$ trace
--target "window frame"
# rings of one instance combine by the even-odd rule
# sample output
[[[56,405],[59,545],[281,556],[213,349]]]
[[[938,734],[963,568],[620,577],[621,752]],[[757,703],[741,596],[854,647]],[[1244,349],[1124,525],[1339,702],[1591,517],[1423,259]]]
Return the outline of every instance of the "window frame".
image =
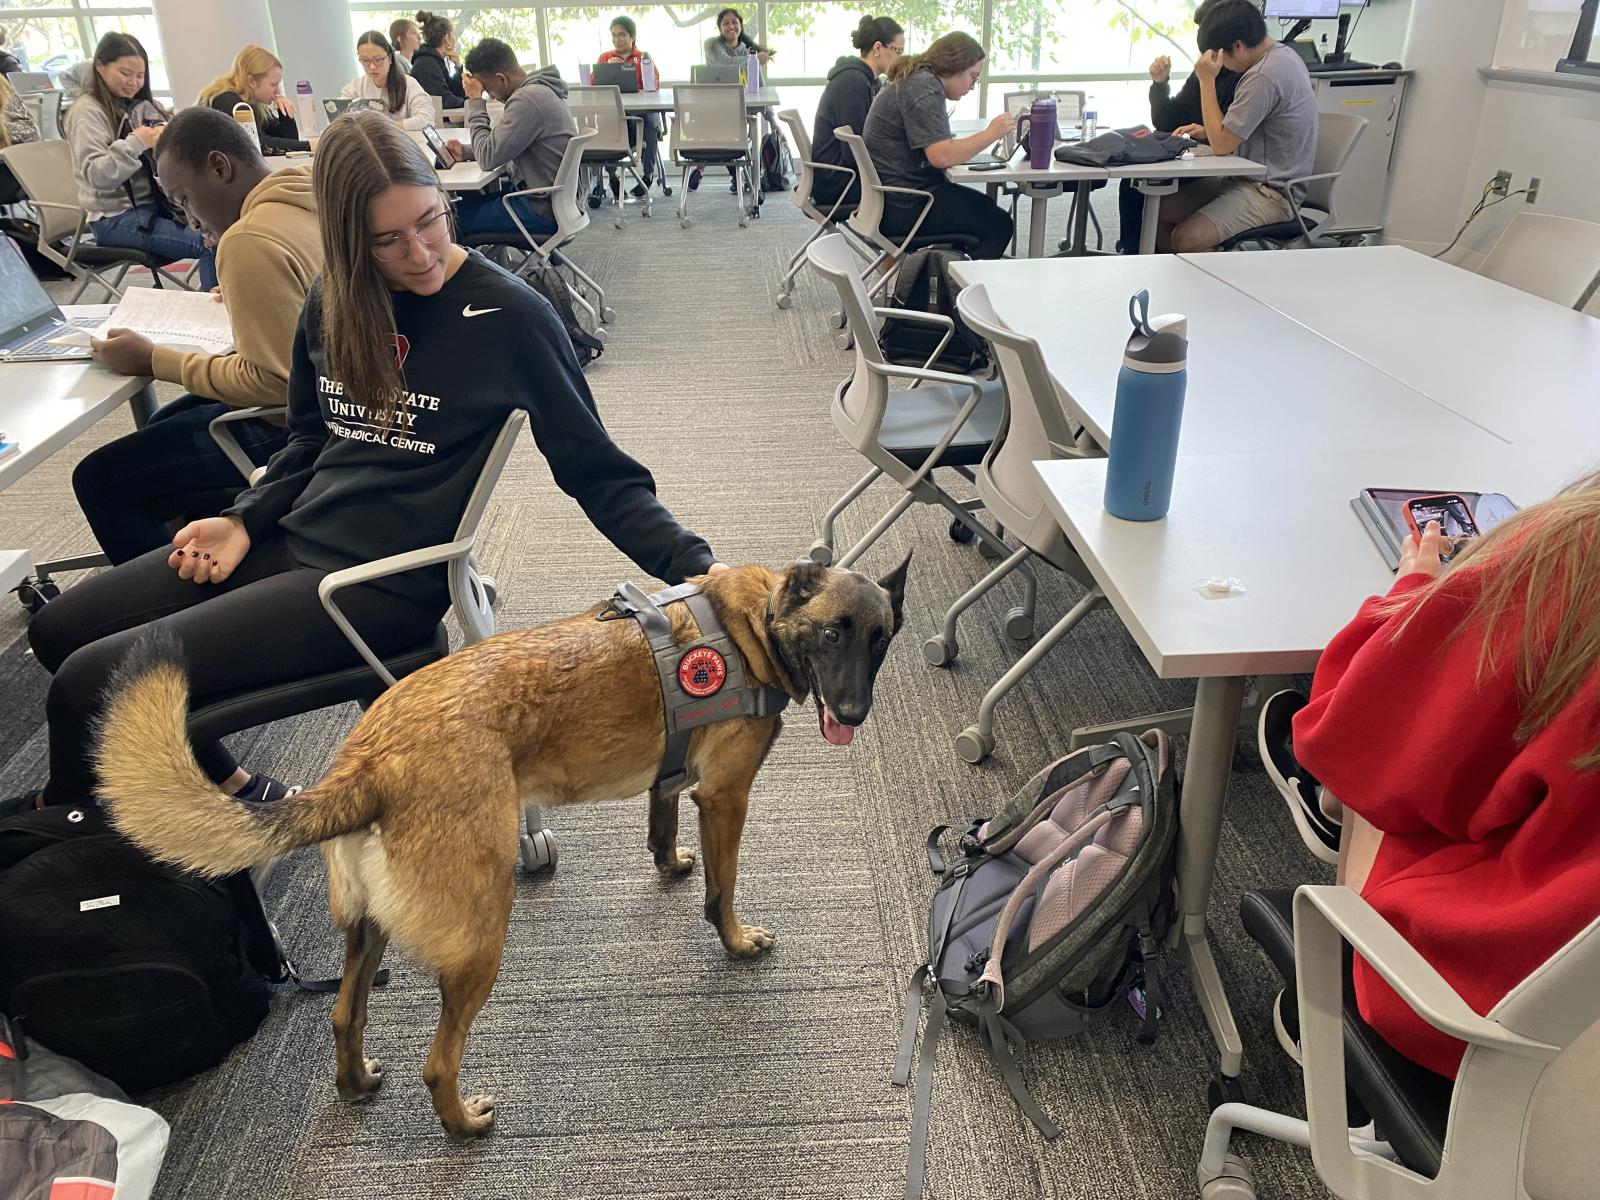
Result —
[[[1600,76],[1600,62],[1592,57],[1597,21],[1600,16],[1600,0],[1583,0],[1568,54],[1556,64],[1556,71],[1560,72]]]

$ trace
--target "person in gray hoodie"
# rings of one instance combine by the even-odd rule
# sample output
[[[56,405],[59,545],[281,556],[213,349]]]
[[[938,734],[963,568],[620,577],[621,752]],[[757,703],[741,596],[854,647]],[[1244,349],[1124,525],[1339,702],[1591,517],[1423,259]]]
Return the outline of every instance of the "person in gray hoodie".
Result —
[[[98,245],[109,247],[127,247],[145,251],[162,263],[197,258],[204,288],[217,286],[212,253],[198,233],[172,208],[157,184],[150,155],[171,115],[151,97],[147,55],[136,37],[112,31],[101,38],[96,50],[90,84],[67,111],[66,124],[80,206],[86,211]]]
[[[466,57],[463,82],[467,128],[470,136],[470,156],[489,169],[510,165],[522,188],[547,187],[553,183],[567,144],[578,128],[566,104],[567,86],[552,69],[530,75],[522,70],[511,47],[496,38],[483,38]],[[458,234],[518,233],[515,225],[498,195],[470,194],[459,197],[457,213]],[[548,197],[523,197],[513,201],[530,233],[554,233],[556,225]],[[505,106],[499,122],[491,129],[485,93]],[[458,153],[468,153],[457,142],[450,145]]]
[[[854,159],[848,146],[833,135],[836,128],[847,127],[859,136],[880,86],[880,78],[903,55],[905,38],[903,28],[890,17],[864,16],[851,39],[860,57],[841,57],[830,71],[816,112],[811,157],[814,162],[842,169],[816,171],[812,187],[812,202],[826,211],[839,202],[842,212],[855,205],[860,197],[859,181],[854,178]]]

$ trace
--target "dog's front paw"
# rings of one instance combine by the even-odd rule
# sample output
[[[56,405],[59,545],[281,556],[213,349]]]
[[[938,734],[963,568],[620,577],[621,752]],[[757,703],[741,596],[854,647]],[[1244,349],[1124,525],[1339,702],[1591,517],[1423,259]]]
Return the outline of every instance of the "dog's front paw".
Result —
[[[674,877],[685,875],[691,870],[696,860],[695,852],[691,849],[675,846],[672,851],[657,858],[656,866],[663,875]]]
[[[445,1122],[448,1131],[455,1137],[479,1137],[488,1133],[494,1122],[495,1097],[486,1095],[477,1095],[465,1098],[462,1102],[462,1116]]]
[[[343,1076],[337,1080],[338,1091],[341,1099],[347,1102],[357,1102],[370,1100],[381,1086],[383,1081],[383,1068],[379,1060],[371,1058],[363,1058],[363,1070],[347,1078]]]
[[[739,958],[756,958],[770,951],[775,943],[775,936],[763,927],[739,925],[739,935],[724,939],[727,950],[731,956]]]

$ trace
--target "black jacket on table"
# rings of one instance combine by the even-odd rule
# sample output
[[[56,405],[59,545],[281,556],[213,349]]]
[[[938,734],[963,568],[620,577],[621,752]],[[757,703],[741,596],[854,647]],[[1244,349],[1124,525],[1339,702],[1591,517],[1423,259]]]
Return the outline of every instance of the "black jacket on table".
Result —
[[[1199,77],[1191,73],[1176,97],[1171,95],[1170,84],[1166,82],[1153,82],[1149,90],[1152,126],[1159,131],[1169,132],[1188,124],[1204,124]],[[1221,111],[1226,115],[1241,76],[1225,68],[1216,77],[1216,91]]]
[[[427,94],[441,98],[445,109],[456,109],[464,106],[465,98],[459,70],[449,63],[437,49],[423,45],[414,52],[411,65],[411,74]]]
[[[389,429],[365,405],[345,398],[343,382],[327,377],[321,329],[320,281],[312,285],[296,331],[288,391],[288,443],[271,460],[262,479],[223,514],[240,518],[254,543],[281,528],[297,561],[329,571],[452,540],[471,491],[509,412],[526,410],[534,438],[560,488],[576,500],[595,527],[643,571],[672,585],[708,570],[714,560],[706,541],[682,526],[657,498],[651,473],[610,440],[564,329],[548,301],[513,276],[474,253],[434,296],[394,293],[395,349],[401,360],[405,391]],[[374,586],[443,611],[449,596],[443,567],[429,567],[378,582]]]
[[[833,130],[844,125],[860,135],[874,99],[881,86],[879,80],[860,57],[841,57],[829,72],[826,85],[817,108],[812,143],[812,159],[816,162],[855,169],[854,157],[848,146],[834,136]],[[813,181],[812,197],[815,205],[826,211],[848,190],[852,199],[860,196],[859,183],[838,172],[818,171]]]
[[[310,143],[299,138],[297,123],[293,117],[269,109],[269,118],[263,122],[258,116],[256,121],[262,152],[266,155],[282,154],[291,151],[310,151]],[[211,106],[231,117],[235,106],[243,101],[240,95],[233,91],[223,91],[211,99]]]

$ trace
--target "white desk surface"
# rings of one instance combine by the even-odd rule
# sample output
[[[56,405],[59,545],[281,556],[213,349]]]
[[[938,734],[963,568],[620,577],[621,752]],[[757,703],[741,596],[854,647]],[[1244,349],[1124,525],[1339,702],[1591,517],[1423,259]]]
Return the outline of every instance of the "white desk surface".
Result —
[[[1108,177],[1114,179],[1173,180],[1181,182],[1191,179],[1215,177],[1262,178],[1267,174],[1265,166],[1234,155],[1196,155],[1191,151],[1180,158],[1159,163],[1106,168]]]
[[[1045,169],[1035,169],[1030,165],[1027,154],[1019,150],[1009,165],[1001,169],[976,170],[965,164],[947,169],[945,175],[950,182],[974,185],[993,184],[1032,184],[1055,185],[1101,181],[1109,178],[1106,168],[1085,166],[1060,162],[1052,158],[1051,163]]]
[[[437,172],[441,186],[447,191],[458,192],[480,191],[503,174],[503,170],[486,170],[476,163],[470,161],[455,164],[447,170]],[[275,171],[297,166],[307,166],[312,164],[313,158],[309,156],[280,156],[266,157],[267,169]],[[406,131],[414,135],[414,139],[425,148],[420,131]],[[453,139],[465,143],[465,139],[457,137]]]
[[[1516,445],[1542,439],[1554,451],[1552,423],[1559,424],[1562,440],[1586,461],[1600,461],[1600,320],[1399,246],[1199,255],[1186,258],[1192,265],[1303,325],[1381,371],[1427,395]]]
[[[0,491],[14,483],[64,445],[137,394],[148,384],[149,379],[116,375],[86,359],[35,363],[9,363],[0,365],[0,431],[20,446],[19,452],[0,462]],[[108,317],[114,308],[109,305],[80,305],[63,308],[67,317]]]
[[[1536,454],[1499,447],[1469,449],[1442,443],[1437,447],[1331,452],[1300,456],[1184,456],[1178,462],[1171,510],[1161,522],[1129,522],[1111,516],[1102,509],[1107,460],[1061,460],[1035,464],[1047,487],[1047,503],[1159,677],[1171,678],[1311,672],[1330,638],[1347,623],[1367,596],[1388,591],[1394,577],[1349,502],[1362,488],[1387,486],[1504,492],[1522,507],[1548,497],[1566,480]],[[1197,585],[1206,577],[1237,577],[1247,592],[1215,599],[1201,595]]]
[[[1430,444],[1442,437],[1459,446],[1504,447],[1504,442],[1272,309],[1176,257],[1156,256],[1023,259],[956,263],[951,267],[961,285],[984,284],[1003,324],[1038,341],[1046,363],[1068,406],[1103,446],[1109,443],[1117,380],[1130,327],[1127,314],[1130,295],[1144,287],[1151,293],[1151,314],[1182,312],[1190,318],[1190,355],[1181,447],[1182,455],[1269,454],[1293,464],[1334,449],[1378,449],[1407,444]]]
[[[653,92],[622,93],[622,97],[625,113],[640,113],[649,111],[664,112],[673,111],[675,106],[673,88],[665,87]],[[778,89],[771,87],[763,87],[753,94],[746,92],[745,101],[747,109],[762,109],[775,107],[781,102]]]

